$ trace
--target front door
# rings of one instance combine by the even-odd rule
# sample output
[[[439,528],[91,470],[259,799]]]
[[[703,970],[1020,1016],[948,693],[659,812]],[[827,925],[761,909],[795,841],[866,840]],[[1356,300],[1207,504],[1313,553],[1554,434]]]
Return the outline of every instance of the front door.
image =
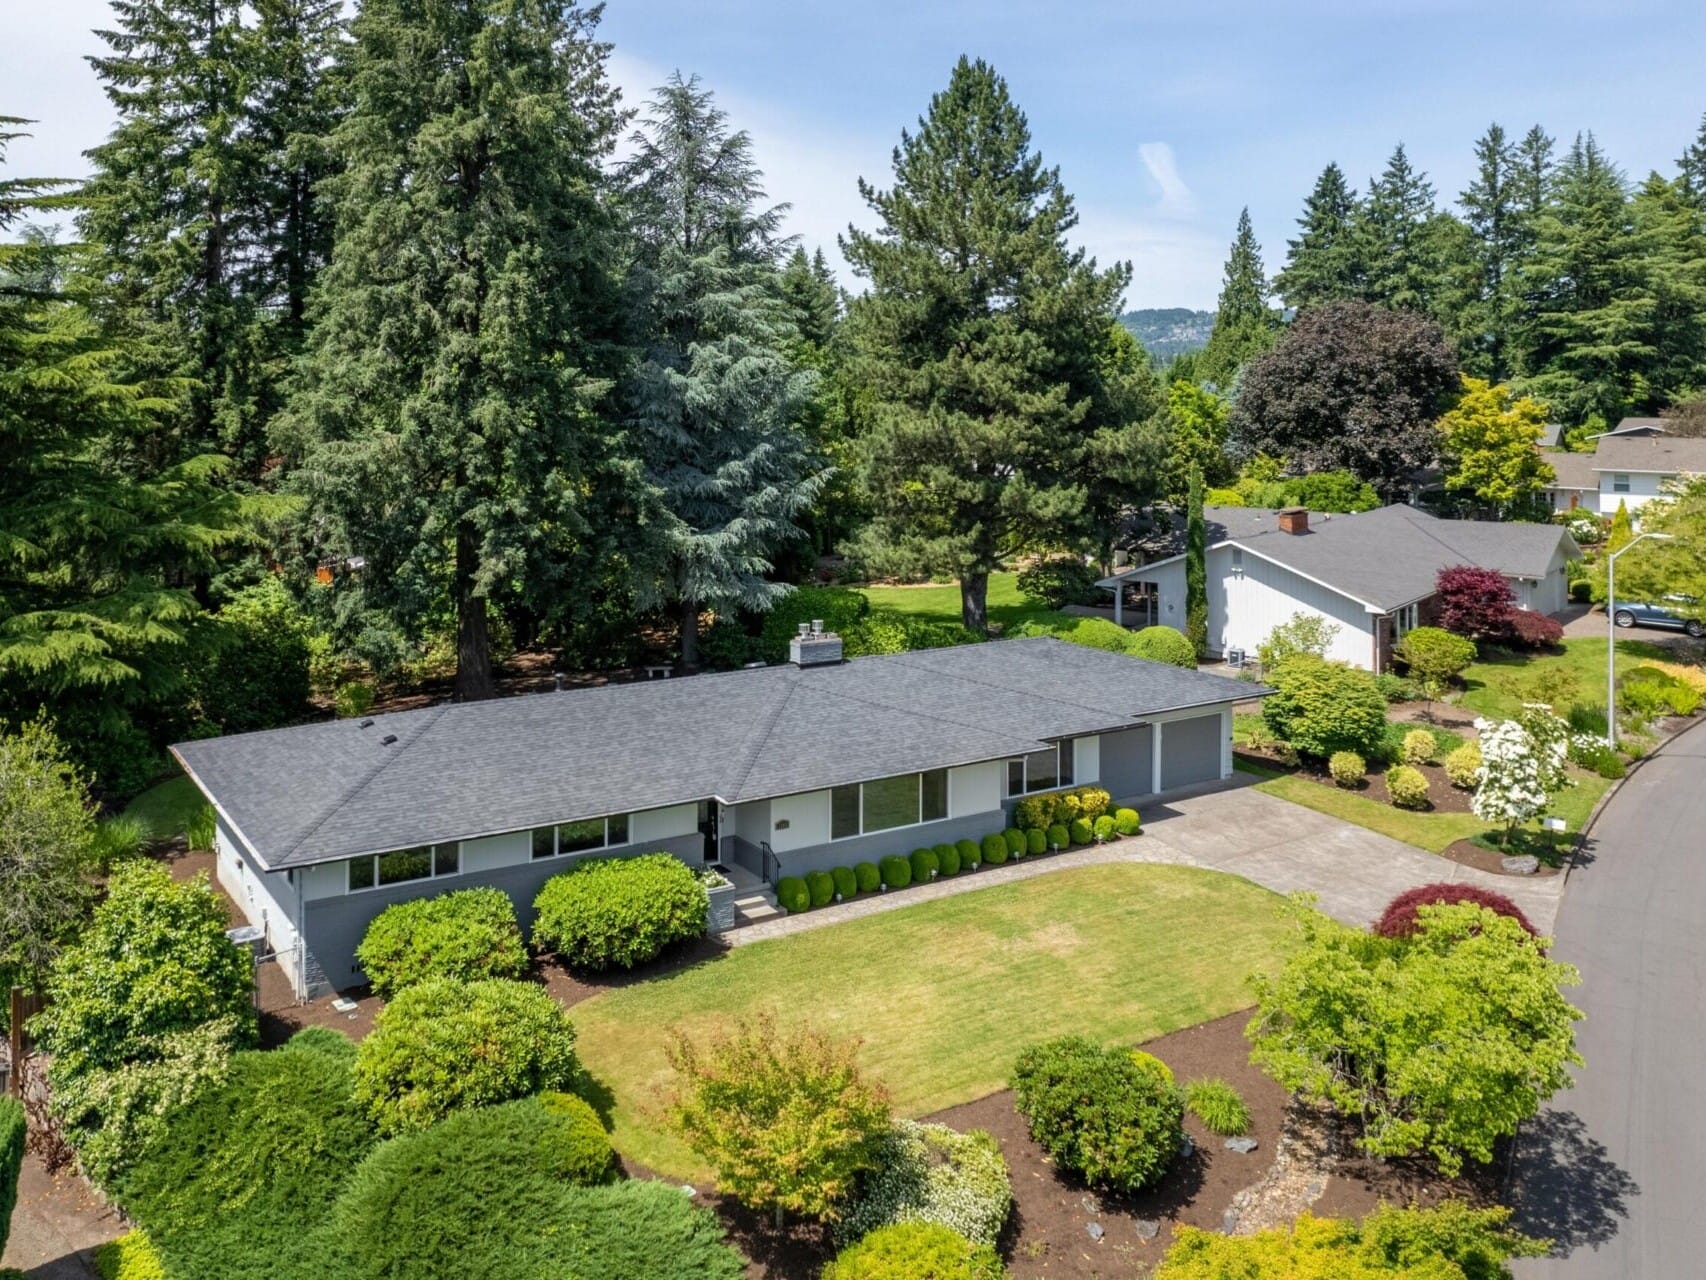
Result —
[[[720,862],[719,815],[720,806],[715,802],[701,802],[699,806],[699,820],[698,827],[704,839],[704,860],[708,863]]]

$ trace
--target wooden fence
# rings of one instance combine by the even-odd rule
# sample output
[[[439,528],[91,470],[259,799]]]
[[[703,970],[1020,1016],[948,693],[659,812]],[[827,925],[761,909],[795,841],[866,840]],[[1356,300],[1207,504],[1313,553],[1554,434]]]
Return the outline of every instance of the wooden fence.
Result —
[[[24,1074],[22,1066],[31,1046],[26,1031],[26,1022],[47,1005],[45,995],[27,993],[22,987],[14,986],[9,989],[9,1069],[6,1076],[6,1091],[15,1097],[22,1097]]]

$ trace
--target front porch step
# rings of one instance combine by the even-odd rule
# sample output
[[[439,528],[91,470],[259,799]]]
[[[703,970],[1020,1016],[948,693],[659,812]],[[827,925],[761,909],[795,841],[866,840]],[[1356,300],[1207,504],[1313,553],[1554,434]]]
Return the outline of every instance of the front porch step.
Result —
[[[773,892],[767,886],[746,893],[734,900],[736,927],[781,917],[786,914],[779,906]]]

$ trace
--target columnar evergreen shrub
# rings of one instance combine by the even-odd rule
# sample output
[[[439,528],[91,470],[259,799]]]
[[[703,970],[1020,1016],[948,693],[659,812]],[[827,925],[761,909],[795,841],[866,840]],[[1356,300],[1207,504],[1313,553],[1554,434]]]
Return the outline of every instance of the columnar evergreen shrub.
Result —
[[[4,1253],[9,1231],[12,1214],[17,1201],[18,1185],[25,1150],[26,1122],[23,1105],[11,1097],[0,1098],[0,1254]]]
[[[1039,828],[1034,827],[1026,831],[1027,853],[1033,855],[1045,853],[1048,847],[1047,835],[1045,831]]]
[[[1447,754],[1444,765],[1448,779],[1454,787],[1467,790],[1474,789],[1478,782],[1482,763],[1480,746],[1473,742],[1469,742]]]
[[[550,1090],[571,1090],[582,1078],[574,1048],[575,1032],[566,1011],[540,986],[498,979],[466,983],[436,978],[405,989],[377,1015],[373,1030],[359,1045],[355,1067],[355,1097],[383,1135],[426,1129],[454,1111],[482,1107]]]
[[[827,905],[833,901],[835,890],[833,877],[826,870],[812,870],[805,877],[809,896],[810,906],[816,908]]]
[[[1398,765],[1389,770],[1385,776],[1387,790],[1393,804],[1401,808],[1417,810],[1427,807],[1429,800],[1429,791],[1426,777],[1411,765]]]
[[[872,862],[860,862],[853,868],[858,891],[863,894],[877,891],[883,883],[880,869]]]
[[[1329,774],[1337,785],[1346,788],[1354,788],[1360,785],[1366,773],[1366,764],[1362,756],[1353,751],[1337,751],[1328,760]]]
[[[809,891],[805,878],[794,876],[784,876],[778,879],[775,890],[778,903],[783,909],[792,914],[797,914],[808,910],[811,904]]]
[[[987,1245],[975,1245],[952,1230],[936,1223],[906,1222],[880,1228],[841,1252],[823,1271],[822,1280],[1003,1280],[1007,1273],[994,1249]]]
[[[703,936],[708,926],[708,899],[706,889],[691,867],[668,853],[655,853],[635,857],[592,860],[547,881],[536,898],[532,941],[537,950],[554,952],[567,964],[596,971],[614,967],[629,968],[654,958],[668,945]]]
[[[882,859],[879,865],[883,885],[892,889],[905,888],[912,883],[911,865],[908,860],[897,855],[890,855]]]
[[[852,899],[858,894],[858,884],[856,875],[852,869],[843,867],[836,867],[831,872],[835,891],[843,901]]]
[[[1091,842],[1093,835],[1093,829],[1090,820],[1083,818],[1077,818],[1070,823],[1068,829],[1072,845],[1085,845]]]
[[[1174,628],[1162,625],[1154,625],[1132,632],[1127,643],[1127,652],[1133,656],[1182,668],[1193,669],[1197,666],[1197,657],[1188,638]]]
[[[981,861],[993,866],[1003,865],[1008,859],[1009,855],[1007,843],[999,833],[993,833],[984,837],[981,844]]]
[[[957,845],[947,842],[933,846],[932,851],[936,856],[940,873],[944,876],[957,875],[962,868],[963,860]]]
[[[942,1125],[899,1120],[878,1146],[873,1169],[861,1178],[857,1191],[844,1207],[835,1224],[835,1239],[844,1246],[882,1226],[905,1221],[935,1222],[950,1228],[975,1244],[995,1245],[1012,1206],[1012,1194],[1007,1166],[995,1139],[983,1131],[960,1132]]]
[[[377,995],[388,999],[408,984],[439,976],[467,981],[483,978],[519,978],[527,971],[527,958],[511,898],[499,888],[467,889],[391,904],[371,922],[356,955]]]
[[[1018,1111],[1026,1118],[1032,1136],[1059,1166],[1076,1173],[1091,1185],[1135,1192],[1157,1181],[1181,1150],[1183,1101],[1177,1086],[1124,1050],[1106,1049],[1083,1037],[1070,1036],[1031,1046],[1020,1054],[1011,1079]]]
[[[1426,729],[1417,729],[1406,732],[1402,741],[1402,759],[1404,764],[1417,765],[1429,763],[1434,759],[1437,750],[1434,735]]]
[[[1014,856],[1023,856],[1027,851],[1028,846],[1024,832],[1016,828],[1006,828],[1002,834],[1010,854]]]
[[[1115,830],[1118,835],[1126,837],[1137,835],[1140,830],[1141,820],[1137,811],[1129,808],[1119,808],[1114,815]]]

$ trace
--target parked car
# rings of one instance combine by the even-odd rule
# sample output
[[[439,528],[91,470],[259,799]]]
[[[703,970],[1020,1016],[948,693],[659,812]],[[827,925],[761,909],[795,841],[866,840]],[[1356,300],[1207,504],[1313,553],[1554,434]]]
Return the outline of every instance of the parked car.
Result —
[[[1697,604],[1693,597],[1677,594],[1664,596],[1662,603],[1642,603],[1623,601],[1617,603],[1613,616],[1615,624],[1619,627],[1639,626],[1682,630],[1691,637],[1698,638],[1706,633],[1706,624],[1696,617],[1685,617],[1674,611],[1677,606],[1689,608]]]

